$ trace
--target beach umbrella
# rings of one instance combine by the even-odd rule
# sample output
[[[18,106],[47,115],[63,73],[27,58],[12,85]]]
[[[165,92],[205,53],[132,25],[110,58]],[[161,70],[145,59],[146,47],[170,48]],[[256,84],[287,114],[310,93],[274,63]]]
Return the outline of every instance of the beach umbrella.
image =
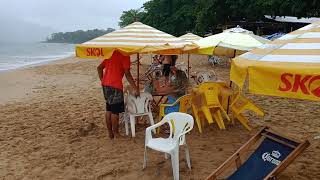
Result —
[[[251,50],[264,44],[265,43],[269,42],[269,40],[256,35],[251,31],[246,30],[237,26],[238,27],[225,30],[221,33],[206,37],[195,42],[194,43],[198,45],[200,49],[192,50],[192,52],[197,54],[212,55],[231,57],[234,57],[247,51]]]
[[[223,56],[227,57],[232,58],[251,50],[264,44],[270,41],[262,37],[256,35],[251,31],[241,28],[238,25],[237,27],[225,30],[221,33],[213,35],[206,37],[195,42],[193,42],[199,46],[199,48],[191,51],[192,53],[199,54],[210,55]],[[229,106],[230,99],[228,99],[228,104]],[[232,84],[230,81],[230,88]],[[227,108],[227,113],[229,110]]]
[[[128,55],[137,54],[137,60],[138,58],[137,67],[137,81],[139,85],[139,53],[146,53],[169,54],[179,54],[186,50],[196,48],[197,46],[178,38],[149,26],[144,24],[140,22],[135,22],[125,27],[120,29],[96,38],[76,46],[76,56],[81,58],[98,59],[105,59],[110,57],[115,50],[119,51],[124,54]]]
[[[179,37],[179,38],[184,40],[184,41],[192,43],[201,39],[203,38],[199,36],[192,33],[188,33],[186,34]],[[188,54],[188,79],[190,76],[190,71],[189,73],[190,69],[190,54]]]
[[[76,46],[76,53],[77,57],[83,58],[98,59],[103,59],[111,57],[113,51],[117,50],[125,54],[130,55],[138,53],[146,53],[169,54],[180,54],[183,50],[196,48],[197,46],[183,40],[144,24],[140,22],[135,22],[125,27],[120,29],[96,38]]]
[[[284,33],[278,32],[280,33],[276,33],[269,35],[263,37],[265,38],[272,41],[273,40],[277,39],[285,35],[285,33]]]
[[[192,33],[188,33],[186,34],[179,37],[179,38],[184,40],[185,41],[190,42],[194,42],[199,40],[203,38],[199,36]]]
[[[248,76],[249,92],[256,94],[278,96],[283,97],[304,99],[320,101],[320,22],[316,22],[299,29],[261,46],[260,47],[239,56],[232,61],[230,76],[231,81],[232,81],[242,88]]]

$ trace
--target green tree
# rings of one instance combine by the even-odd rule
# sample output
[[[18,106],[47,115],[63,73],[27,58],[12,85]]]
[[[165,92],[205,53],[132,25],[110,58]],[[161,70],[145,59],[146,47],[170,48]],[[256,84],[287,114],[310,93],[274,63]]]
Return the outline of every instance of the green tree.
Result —
[[[122,15],[119,23],[121,27],[125,26],[137,20],[154,27],[165,32],[178,36],[188,32],[193,32],[200,35],[203,35],[210,32],[215,33],[218,27],[229,22],[240,21],[248,22],[264,20],[264,15],[279,16],[292,16],[303,17],[320,16],[320,0],[151,0],[143,4],[142,9],[125,11]]]
[[[149,1],[145,3],[143,7],[145,11],[144,18],[143,16],[142,22],[165,32],[178,36],[183,34],[188,31],[193,31],[194,25],[196,18],[195,13],[196,7],[193,0],[152,0],[154,1]]]
[[[62,32],[54,33],[49,37],[47,38],[46,42],[53,43],[74,43],[76,44],[85,42],[95,38],[111,32],[115,30],[113,28],[109,28],[106,30],[101,30],[97,29],[89,30],[86,31],[80,30],[72,32]]]
[[[122,27],[126,26],[127,25],[137,21],[141,21],[143,18],[145,13],[141,10],[141,8],[139,9],[132,9],[128,11],[124,11],[120,18],[119,26]]]

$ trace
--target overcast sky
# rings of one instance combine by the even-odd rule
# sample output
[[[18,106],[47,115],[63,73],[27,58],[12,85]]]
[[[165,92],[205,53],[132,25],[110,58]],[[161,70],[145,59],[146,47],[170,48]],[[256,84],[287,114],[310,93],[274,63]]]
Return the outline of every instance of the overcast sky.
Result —
[[[143,3],[149,0],[0,0],[0,42],[18,42],[41,41],[43,40],[51,34],[55,32],[61,32],[80,30],[85,30],[99,28],[97,29],[118,28],[119,19],[123,11],[131,9],[136,9],[142,7]]]
[[[8,21],[16,22],[22,21],[47,27],[56,31],[72,31],[82,29],[84,30],[97,28],[101,28],[105,29],[109,27],[114,28],[118,28],[118,22],[121,15],[124,10],[142,7],[143,3],[148,0],[0,0],[1,4],[0,9],[0,20],[6,19]]]

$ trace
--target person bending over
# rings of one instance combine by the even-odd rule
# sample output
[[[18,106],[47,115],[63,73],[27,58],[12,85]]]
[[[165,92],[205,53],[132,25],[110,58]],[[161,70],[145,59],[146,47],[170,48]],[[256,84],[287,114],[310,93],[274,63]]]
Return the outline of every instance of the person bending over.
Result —
[[[163,74],[165,78],[165,84],[166,86],[169,81],[170,69],[170,68],[172,64],[172,60],[171,55],[165,55],[163,58],[162,65],[163,63],[163,71],[162,75]]]
[[[152,86],[147,88],[147,90],[151,93],[155,93],[153,92],[167,94],[169,95],[167,97],[168,99],[167,103],[171,104],[175,102],[177,99],[186,94],[187,88],[189,83],[186,74],[182,71],[175,68],[172,68],[171,73],[172,71],[172,75],[170,79],[170,83],[169,84],[165,86],[161,86],[159,81],[157,80],[153,80],[152,82]],[[165,110],[165,114],[167,114],[171,112],[178,112],[179,110],[180,104],[178,104],[172,107],[166,107]]]
[[[172,59],[171,64],[171,68],[176,66],[176,62],[178,58],[178,55],[171,55],[171,61]]]
[[[106,103],[106,112],[105,119],[110,139],[116,138],[120,137],[119,128],[119,113],[124,112],[124,103],[123,86],[122,81],[124,74],[129,83],[134,89],[134,93],[137,97],[139,95],[139,91],[136,86],[134,82],[133,78],[130,72],[130,56],[123,56],[119,51],[114,51],[110,59],[105,59],[97,68],[98,74],[101,81],[104,96]]]

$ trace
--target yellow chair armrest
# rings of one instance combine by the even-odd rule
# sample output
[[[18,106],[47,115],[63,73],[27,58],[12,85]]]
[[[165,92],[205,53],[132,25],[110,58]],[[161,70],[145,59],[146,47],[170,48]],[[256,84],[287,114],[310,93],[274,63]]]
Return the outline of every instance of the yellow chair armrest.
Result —
[[[159,115],[161,116],[164,116],[165,115],[164,111],[165,107],[171,107],[176,105],[179,101],[177,101],[172,104],[160,104],[159,108],[160,107]]]
[[[160,104],[160,107],[171,107],[175,105],[175,103],[171,104]]]
[[[171,107],[177,105],[179,102],[180,104],[180,98],[178,99],[173,103],[171,104],[160,104],[160,106],[167,107]]]

